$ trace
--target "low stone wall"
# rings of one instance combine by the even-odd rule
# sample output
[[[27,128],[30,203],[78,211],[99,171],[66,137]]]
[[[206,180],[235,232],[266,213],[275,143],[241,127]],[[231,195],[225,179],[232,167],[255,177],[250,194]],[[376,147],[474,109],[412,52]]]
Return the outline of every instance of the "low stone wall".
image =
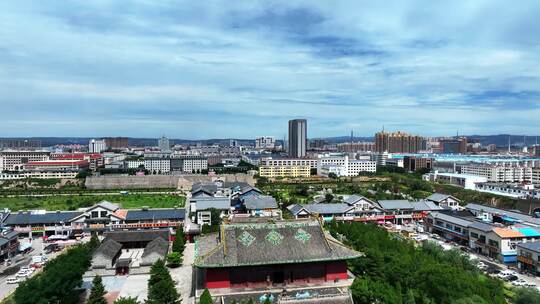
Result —
[[[91,189],[140,189],[163,188],[174,188],[187,191],[190,190],[193,183],[200,182],[208,182],[216,180],[221,180],[229,182],[237,181],[241,182],[245,182],[253,186],[255,184],[255,180],[252,175],[244,174],[230,174],[228,175],[213,176],[201,175],[158,175],[136,176],[109,176],[87,177],[85,183],[86,188]]]

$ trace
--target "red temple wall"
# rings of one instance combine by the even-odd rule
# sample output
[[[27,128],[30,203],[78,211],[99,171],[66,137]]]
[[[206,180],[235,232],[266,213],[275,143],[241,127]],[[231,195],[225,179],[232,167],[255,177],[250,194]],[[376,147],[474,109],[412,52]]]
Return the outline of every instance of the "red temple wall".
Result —
[[[347,265],[345,261],[339,261],[337,262],[327,263],[326,266],[326,280],[328,281],[341,280],[345,280],[348,278],[347,271]]]
[[[230,282],[229,269],[223,268],[209,268],[211,269],[206,269],[206,288],[228,288],[231,286]]]
[[[302,285],[310,283],[322,282],[327,281],[344,280],[348,279],[347,270],[347,266],[345,261],[338,261],[334,262],[272,265],[262,266],[245,267],[206,269],[206,288],[243,288],[266,287],[273,284]]]

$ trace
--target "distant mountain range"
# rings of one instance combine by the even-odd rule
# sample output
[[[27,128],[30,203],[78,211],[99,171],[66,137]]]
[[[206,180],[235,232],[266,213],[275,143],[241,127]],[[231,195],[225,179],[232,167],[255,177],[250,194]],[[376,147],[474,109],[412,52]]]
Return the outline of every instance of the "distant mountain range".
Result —
[[[524,142],[529,146],[533,145],[537,143],[537,136],[530,136],[516,135],[501,134],[499,135],[474,135],[466,136],[469,142],[479,142],[484,145],[493,144],[500,146],[507,146],[509,135],[512,146],[523,146]],[[21,138],[0,138],[0,140],[5,139],[30,139],[41,140],[43,148],[62,144],[74,144],[87,145],[91,138],[85,137],[27,137]],[[170,139],[171,144],[191,144],[200,143],[203,145],[224,144],[228,145],[231,139],[213,139],[197,140],[175,139]],[[128,138],[129,146],[136,146],[140,147],[149,146],[157,146],[158,138]],[[351,140],[351,136],[340,136],[336,137],[316,138],[312,139],[322,139],[332,144],[347,142]],[[354,142],[373,141],[374,137],[353,137]],[[238,141],[240,145],[252,144],[255,139],[233,139]],[[278,144],[282,144],[282,140],[277,139]]]

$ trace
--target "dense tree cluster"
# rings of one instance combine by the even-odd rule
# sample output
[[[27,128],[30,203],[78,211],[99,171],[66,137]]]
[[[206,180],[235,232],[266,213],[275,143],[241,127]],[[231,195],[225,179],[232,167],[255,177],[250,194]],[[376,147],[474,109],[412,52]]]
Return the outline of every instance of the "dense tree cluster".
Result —
[[[452,251],[446,252],[439,248],[428,244],[417,249],[411,242],[395,238],[385,230],[374,225],[368,225],[360,223],[332,223],[330,227],[331,233],[337,237],[344,236],[348,244],[366,255],[349,263],[351,271],[357,275],[351,289],[355,303],[397,303],[416,304],[439,303],[446,304],[483,303],[502,304],[506,303],[502,282],[488,277],[476,270],[466,257],[458,251]]]
[[[175,283],[172,279],[168,270],[165,266],[164,260],[159,260],[151,267],[150,274],[150,278],[148,282],[148,295],[147,299],[146,304],[177,304],[181,303],[180,296],[175,287]]]
[[[97,244],[93,242],[83,245],[79,245],[70,249],[56,258],[47,263],[42,272],[22,282],[16,290],[13,298],[16,304],[34,304],[57,303],[69,304],[79,302],[80,287],[82,282],[82,277],[84,273],[90,265],[91,253]]]

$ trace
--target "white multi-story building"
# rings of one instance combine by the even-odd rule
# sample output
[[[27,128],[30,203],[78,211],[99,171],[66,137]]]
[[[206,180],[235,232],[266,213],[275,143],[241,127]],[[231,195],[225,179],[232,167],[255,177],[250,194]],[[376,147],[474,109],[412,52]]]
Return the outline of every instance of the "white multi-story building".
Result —
[[[447,173],[445,172],[441,173],[435,170],[435,172],[422,175],[423,180],[442,183],[450,184],[462,187],[469,190],[475,190],[477,184],[481,183],[485,183],[488,181],[487,177],[479,176],[475,175],[452,173]]]
[[[5,171],[20,171],[24,170],[26,163],[31,162],[41,161],[45,161],[49,160],[50,156],[50,152],[46,151],[14,151],[8,150],[6,151],[0,151],[0,172]]]
[[[101,153],[101,152],[106,150],[107,148],[105,140],[101,139],[102,140],[96,139],[91,139],[89,142],[89,147],[88,149],[89,153]]]
[[[208,170],[208,160],[206,157],[194,156],[182,156],[176,157],[171,158],[171,171],[176,171],[188,173],[199,173],[204,170]]]
[[[502,183],[513,183],[532,182],[532,167],[520,164],[494,164],[474,163],[461,165],[461,173],[464,174],[486,177],[489,182]]]
[[[140,166],[144,167],[145,165],[145,161],[141,159],[137,159],[139,160],[130,160],[126,161],[128,170],[129,169],[136,169],[142,167]]]
[[[145,158],[144,163],[144,165],[145,169],[152,173],[156,173],[158,174],[163,173],[167,173],[171,171],[171,160],[168,158]]]
[[[532,171],[532,183],[536,185],[540,185],[540,168],[533,168]]]
[[[276,144],[275,138],[271,137],[260,137],[255,140],[255,148],[258,149],[274,149],[275,147],[275,142]]]
[[[377,161],[367,160],[350,160],[348,155],[336,154],[324,154],[319,156],[317,164],[317,174],[326,176],[332,172],[338,176],[356,176],[363,172],[376,172]]]

